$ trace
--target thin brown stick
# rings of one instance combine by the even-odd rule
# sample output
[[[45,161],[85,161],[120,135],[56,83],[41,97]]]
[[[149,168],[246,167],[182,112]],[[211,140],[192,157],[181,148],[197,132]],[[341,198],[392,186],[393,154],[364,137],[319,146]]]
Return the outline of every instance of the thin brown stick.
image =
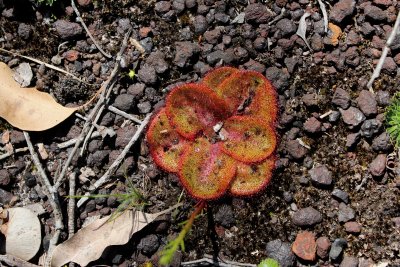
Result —
[[[373,92],[373,90],[372,86],[376,78],[380,77],[379,76],[385,60],[390,49],[390,46],[393,42],[397,34],[399,34],[398,31],[400,24],[400,10],[399,12],[393,28],[387,41],[386,42],[385,46],[383,49],[382,54],[379,60],[377,65],[372,74],[370,79],[367,84],[367,88],[372,92]]]
[[[24,136],[26,140],[30,153],[36,168],[37,168],[39,175],[39,180],[42,185],[43,190],[48,197],[49,202],[53,210],[55,225],[55,230],[54,234],[49,243],[48,255],[50,255],[46,260],[46,265],[50,265],[51,255],[53,250],[58,241],[61,230],[64,228],[63,219],[57,191],[51,184],[49,180],[35,151],[28,132],[24,131]]]
[[[108,58],[112,58],[112,56],[104,51],[100,46],[93,36],[90,32],[88,28],[84,22],[81,16],[79,11],[76,6],[74,0],[71,0],[71,5],[77,17],[76,20],[81,23],[81,24],[87,33],[90,38],[98,49],[104,56]]]
[[[94,191],[98,189],[101,186],[109,181],[111,176],[114,172],[119,166],[132,146],[139,138],[141,134],[144,130],[148,123],[150,119],[152,114],[148,114],[143,121],[129,142],[125,147],[121,153],[115,160],[103,176],[94,183],[89,189],[90,192],[86,193],[85,196],[80,199],[77,204],[78,207],[82,206],[87,200],[89,195]]]
[[[39,267],[39,266],[25,261],[14,256],[6,254],[7,255],[0,255],[0,262],[7,264],[8,266],[23,267]],[[0,266],[2,266],[1,263]]]
[[[104,104],[104,95],[107,95],[108,87],[110,83],[114,80],[119,70],[120,65],[116,63],[113,70],[108,79],[102,84],[103,92],[95,106],[90,113],[87,120],[84,125],[80,135],[78,137],[74,147],[71,152],[58,178],[54,187],[55,187],[56,191],[63,182],[64,182],[64,178],[71,162],[79,147],[81,143],[87,135],[90,129],[92,120],[95,116],[100,107]],[[127,41],[132,31],[132,29],[126,34],[119,52],[117,55],[117,62],[120,62],[120,59],[127,46]]]

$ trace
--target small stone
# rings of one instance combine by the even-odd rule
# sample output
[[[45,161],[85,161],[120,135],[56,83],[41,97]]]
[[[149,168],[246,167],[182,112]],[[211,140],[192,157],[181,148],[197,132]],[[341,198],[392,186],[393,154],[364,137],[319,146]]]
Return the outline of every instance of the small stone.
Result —
[[[362,90],[356,100],[358,105],[365,116],[369,117],[370,116],[375,115],[378,113],[377,104],[375,97],[375,95],[371,92],[367,90]]]
[[[26,143],[25,138],[23,132],[16,130],[11,130],[10,133],[10,140],[11,144],[15,147],[18,147]]]
[[[199,45],[192,42],[186,41],[182,42],[176,42],[175,45],[176,52],[174,60],[174,64],[178,66],[179,67],[184,67],[188,65],[189,65],[191,59],[197,54],[201,51]]]
[[[356,1],[354,0],[341,0],[335,4],[330,11],[329,16],[330,20],[331,20],[336,23],[340,24],[344,19],[353,14],[353,13],[355,9]]]
[[[376,98],[378,105],[383,106],[388,106],[390,103],[391,96],[389,92],[387,91],[383,91],[381,90],[376,92]],[[400,52],[399,55],[398,53],[399,57],[400,57]]]
[[[314,261],[316,257],[316,244],[315,237],[313,233],[308,231],[305,231],[298,233],[294,242],[292,246],[292,250],[297,256],[303,260],[308,261]]]
[[[343,203],[340,203],[339,206],[338,218],[339,222],[344,223],[354,219],[355,217],[355,211],[350,207]]]
[[[334,198],[338,199],[347,204],[348,204],[349,200],[349,196],[348,193],[340,189],[337,189],[337,188],[333,190],[331,194]]]
[[[308,107],[317,107],[319,103],[318,95],[314,93],[310,94],[306,94],[301,98],[304,104]]]
[[[82,29],[81,25],[77,23],[71,22],[64,20],[57,20],[53,25],[58,33],[62,39],[71,39],[76,37],[80,35],[81,34],[83,29]]]
[[[258,24],[261,23],[266,23],[271,19],[273,15],[267,8],[264,4],[259,3],[255,3],[253,4],[249,4],[246,8],[244,12],[245,12],[245,17],[246,21],[250,22],[254,22]]]
[[[5,169],[0,169],[0,185],[2,186],[6,186],[10,183],[11,177],[10,173]]]
[[[369,169],[370,174],[375,177],[380,177],[384,175],[386,167],[386,164],[387,158],[385,154],[379,154],[370,164]]]
[[[277,22],[275,26],[277,29],[281,31],[282,37],[283,37],[294,34],[296,32],[297,28],[295,24],[292,20],[285,18],[283,18]]]
[[[299,210],[292,215],[292,221],[294,225],[299,226],[312,226],[322,221],[322,216],[320,212],[311,207],[307,207]]]
[[[234,225],[236,221],[235,220],[234,213],[231,206],[229,205],[222,205],[218,210],[216,214],[215,215],[215,221],[225,228],[229,228],[233,226]]]
[[[30,25],[24,23],[20,23],[18,27],[18,34],[22,39],[27,40],[28,40],[31,35],[32,30],[30,26]]]
[[[286,68],[280,69],[276,67],[271,67],[267,68],[265,76],[269,79],[278,91],[283,91],[289,84],[290,75],[287,69]]]
[[[309,174],[311,178],[311,180],[316,186],[320,186],[324,187],[329,186],[332,184],[332,174],[327,167],[328,166],[322,165],[314,168],[309,171]]]
[[[10,204],[16,200],[16,199],[13,194],[9,192],[4,190],[5,189],[0,188],[0,204],[2,204],[2,206]]]
[[[352,129],[355,127],[359,126],[365,119],[365,115],[358,109],[354,107],[351,107],[345,110],[339,108],[340,113],[341,113],[344,123],[347,124],[350,129]]]
[[[114,256],[112,260],[112,263],[116,265],[121,264],[123,261],[124,260],[123,255],[119,254],[118,254]]]
[[[361,132],[361,135],[367,138],[371,138],[372,137],[377,133],[379,132],[382,126],[382,122],[376,119],[369,119],[371,120],[367,120],[362,124],[360,132]]]
[[[114,102],[113,106],[125,112],[129,112],[133,106],[134,100],[134,96],[129,94],[121,94],[117,96]]]
[[[361,232],[361,225],[357,222],[351,221],[344,223],[345,230],[347,233],[358,234]]]
[[[147,101],[137,104],[137,107],[140,113],[145,114],[149,113],[151,111],[152,107],[150,102],[148,101]]]
[[[312,134],[319,133],[321,130],[321,122],[317,119],[314,117],[310,117],[312,118],[307,119],[305,123],[303,125],[305,131]]]
[[[137,84],[133,84],[128,87],[127,92],[132,95],[133,95],[135,99],[139,99],[144,96],[145,85],[142,83],[135,83]]]
[[[341,254],[342,254],[343,250],[347,245],[347,241],[345,239],[341,238],[337,238],[333,243],[330,250],[329,255],[330,258],[335,261],[339,259]]]
[[[295,260],[295,256],[293,253],[289,244],[278,239],[277,239],[267,243],[266,248],[266,256],[276,260],[277,261],[278,261],[280,267],[289,267],[293,266]]]
[[[88,166],[92,166],[100,168],[108,161],[109,154],[109,150],[98,150],[93,153],[89,154],[87,161]]]
[[[338,111],[333,111],[329,116],[329,122],[335,122],[339,119],[340,115],[340,112]]]
[[[156,71],[154,67],[148,64],[144,64],[139,70],[137,74],[139,79],[146,84],[155,84],[157,80],[157,76]]]
[[[300,144],[298,140],[289,140],[286,145],[286,149],[289,155],[293,158],[297,160],[299,160],[303,158],[308,152],[308,151],[305,147]]]
[[[219,40],[222,35],[220,29],[217,28],[209,31],[206,31],[203,35],[206,41],[211,44],[217,44]]]
[[[69,50],[63,54],[63,57],[67,60],[71,62],[73,62],[77,60],[79,56],[79,52],[75,50]]]
[[[205,32],[207,30],[208,26],[208,25],[207,21],[205,17],[201,15],[197,15],[194,19],[193,24],[195,33],[197,34],[201,34]]]
[[[382,66],[382,70],[383,70],[389,73],[394,73],[396,72],[398,68],[396,63],[392,57],[386,57]]]
[[[30,173],[26,173],[23,177],[25,182],[25,185],[29,187],[30,188],[31,188],[35,187],[37,183],[36,178],[35,176]]]
[[[16,70],[13,76],[16,81],[23,87],[27,87],[30,85],[33,78],[33,73],[29,63],[23,62],[25,63],[21,63]]]
[[[81,6],[89,6],[87,5],[91,4],[92,0],[77,0],[78,4]]]
[[[350,105],[350,100],[351,100],[350,96],[348,92],[341,88],[337,88],[335,91],[332,101],[333,104],[342,108],[343,109],[347,109]]]
[[[124,148],[129,142],[132,137],[135,133],[137,129],[136,127],[130,124],[129,124],[122,128],[120,128],[116,131],[117,135],[115,142],[115,146],[118,148]]]
[[[141,250],[142,253],[148,256],[152,255],[153,253],[157,251],[160,245],[159,239],[158,239],[157,235],[151,234],[150,234],[141,239],[137,247],[138,250]]]
[[[358,258],[350,256],[344,256],[344,257],[339,267],[358,267],[359,262]]]
[[[374,151],[379,152],[385,152],[389,151],[392,147],[389,134],[385,131],[384,132],[380,134],[380,135],[373,139],[372,146],[371,146]]]
[[[170,1],[160,1],[156,3],[155,6],[154,10],[158,13],[164,13],[168,12],[171,8],[171,4]]]
[[[366,17],[376,21],[382,21],[387,19],[387,17],[386,12],[378,7],[371,4],[367,4],[364,8],[364,13]]]
[[[184,11],[185,7],[185,0],[173,0],[172,3],[172,8],[177,11],[178,15],[179,14]]]
[[[316,241],[316,252],[318,256],[322,259],[323,259],[327,258],[331,244],[330,240],[326,237],[319,237]]]
[[[361,134],[357,132],[358,133],[352,133],[347,135],[346,140],[346,146],[347,148],[351,148],[355,147],[360,140],[361,138]]]

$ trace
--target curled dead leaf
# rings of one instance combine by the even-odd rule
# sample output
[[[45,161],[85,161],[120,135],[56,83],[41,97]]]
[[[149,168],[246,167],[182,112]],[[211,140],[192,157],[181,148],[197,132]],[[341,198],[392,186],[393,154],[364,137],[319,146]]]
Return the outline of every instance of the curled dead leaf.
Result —
[[[51,266],[56,267],[62,266],[70,262],[74,262],[82,266],[87,266],[90,262],[99,258],[107,247],[114,245],[121,245],[125,244],[129,241],[133,234],[139,231],[153,221],[160,215],[167,213],[181,205],[182,204],[178,204],[159,213],[151,214],[145,213],[140,211],[126,210],[119,216],[112,220],[110,220],[111,215],[96,220],[85,227],[80,229],[76,234],[66,241],[55,248],[52,255]]]
[[[0,97],[1,101],[0,110],[0,116],[10,123],[12,125],[20,129],[30,131],[42,131],[53,127],[63,121],[67,118],[80,107],[68,108],[57,103],[49,94],[39,91],[35,88],[22,88],[13,78],[13,71],[4,63],[0,61],[0,78],[2,82],[0,84]]]

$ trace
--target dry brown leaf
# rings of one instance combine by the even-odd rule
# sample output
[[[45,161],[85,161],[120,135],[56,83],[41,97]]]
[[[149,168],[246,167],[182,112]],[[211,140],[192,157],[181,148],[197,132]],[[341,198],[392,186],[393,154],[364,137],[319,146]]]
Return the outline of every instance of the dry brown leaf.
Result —
[[[6,120],[12,125],[20,129],[30,131],[42,131],[51,128],[65,120],[67,118],[80,107],[70,108],[65,107],[57,103],[49,94],[39,91],[35,88],[22,88],[13,78],[13,71],[4,63],[0,61],[0,77],[1,81],[0,86],[0,97],[1,101],[0,110],[0,116]]]
[[[138,211],[127,210],[110,222],[106,221],[110,219],[111,215],[100,219],[96,220],[80,230],[71,238],[55,248],[52,256],[51,267],[57,267],[62,266],[70,262],[76,263],[82,266],[85,266],[89,263],[99,258],[106,247],[114,245],[121,245],[125,244],[129,241],[133,234],[139,231],[153,221],[159,216],[168,212],[180,205],[180,204],[159,213],[150,214]]]
[[[6,253],[17,257],[26,261],[28,261],[36,255],[40,247],[41,243],[41,227],[40,222],[37,216],[33,212],[28,209],[20,207],[8,209],[9,219],[5,226],[7,226],[5,235],[6,237]]]

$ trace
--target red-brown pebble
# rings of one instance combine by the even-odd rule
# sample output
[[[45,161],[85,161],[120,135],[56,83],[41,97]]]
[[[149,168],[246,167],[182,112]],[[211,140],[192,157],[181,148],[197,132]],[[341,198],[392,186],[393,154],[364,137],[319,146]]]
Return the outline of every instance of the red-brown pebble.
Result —
[[[313,233],[308,231],[305,231],[298,233],[296,239],[293,244],[292,247],[292,251],[300,258],[307,261],[314,261],[316,257],[316,244],[315,237]]]
[[[330,240],[326,237],[320,237],[316,240],[317,250],[317,254],[321,259],[325,259],[328,255],[331,244]]]
[[[77,60],[79,55],[79,52],[75,50],[70,50],[66,52],[63,55],[63,57],[67,60],[71,62],[73,62]]]
[[[361,232],[361,225],[357,222],[351,221],[344,223],[345,230],[346,232],[351,233],[357,234]]]

